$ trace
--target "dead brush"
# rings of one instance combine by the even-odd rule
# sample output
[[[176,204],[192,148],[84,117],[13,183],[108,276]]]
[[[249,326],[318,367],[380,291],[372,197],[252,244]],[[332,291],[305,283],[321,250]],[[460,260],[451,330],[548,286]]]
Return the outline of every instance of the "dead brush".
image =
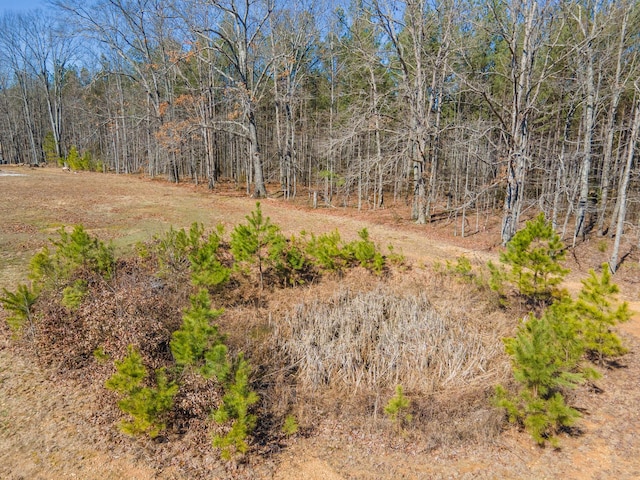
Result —
[[[297,371],[297,379],[303,387],[313,390],[334,385],[346,386],[354,393],[360,391],[392,391],[399,383],[408,391],[421,394],[483,382],[492,375],[491,369],[495,359],[502,354],[502,345],[498,334],[490,335],[475,328],[463,317],[442,315],[432,305],[425,293],[411,294],[391,293],[381,286],[369,292],[353,294],[345,289],[328,302],[311,301],[298,306],[274,332],[280,347]]]

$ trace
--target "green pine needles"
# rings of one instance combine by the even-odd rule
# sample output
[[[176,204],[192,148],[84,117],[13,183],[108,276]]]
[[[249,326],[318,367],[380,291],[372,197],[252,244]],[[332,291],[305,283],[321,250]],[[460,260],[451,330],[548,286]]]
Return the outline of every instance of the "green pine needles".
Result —
[[[206,290],[202,289],[195,295],[191,296],[191,306],[185,311],[181,328],[173,333],[170,345],[175,362],[181,368],[191,365],[199,364],[202,374],[208,378],[214,376],[225,379],[226,364],[224,360],[226,353],[226,348],[223,343],[223,338],[218,332],[218,328],[211,323],[222,314],[224,310],[212,310],[209,296]]]
[[[82,225],[76,225],[70,233],[63,228],[58,229],[59,240],[51,240],[55,248],[53,252],[46,246],[30,260],[30,277],[36,285],[57,288],[67,283],[76,272],[82,269],[98,274],[108,279],[114,272],[115,262],[113,247],[104,243],[88,234]]]
[[[559,293],[557,288],[568,272],[561,264],[565,257],[565,248],[560,238],[554,230],[550,222],[546,221],[543,212],[533,220],[527,222],[525,228],[516,233],[507,245],[506,250],[500,257],[501,262],[508,266],[504,279],[516,286],[522,295],[537,301],[548,302]],[[495,277],[497,271],[494,266],[491,274]],[[499,282],[494,278],[494,285],[498,286]]]
[[[237,262],[256,265],[258,269],[260,288],[264,288],[264,270],[275,265],[280,254],[284,249],[286,241],[278,226],[271,223],[270,217],[263,217],[260,202],[257,202],[255,210],[245,217],[248,223],[237,225],[231,235],[231,250]]]
[[[34,318],[33,308],[38,298],[38,294],[33,290],[24,284],[19,284],[16,291],[12,292],[3,287],[3,296],[0,297],[0,302],[5,310],[12,313],[7,319],[8,326],[16,333],[23,328],[25,324],[29,324],[30,329],[33,334]]]
[[[622,344],[621,340],[611,328],[619,323],[626,322],[632,317],[628,307],[628,303],[624,302],[616,306],[616,296],[619,291],[618,286],[611,282],[611,277],[609,265],[605,263],[602,267],[602,273],[599,277],[594,270],[590,270],[588,278],[581,281],[583,286],[578,296],[576,304],[576,309],[581,319],[581,335],[586,349],[590,355],[599,365],[603,365],[606,358],[615,357],[625,354],[627,350]]]
[[[227,459],[243,455],[247,452],[248,448],[247,438],[256,426],[257,417],[250,413],[250,408],[259,401],[259,397],[250,387],[249,378],[251,371],[251,367],[241,354],[234,364],[232,380],[225,385],[225,393],[222,404],[213,414],[213,418],[217,423],[222,424],[232,421],[232,425],[225,435],[214,435],[213,446],[220,449],[222,458]]]
[[[204,227],[198,223],[193,223],[188,232],[183,229],[177,230],[171,228],[161,237],[157,239],[156,253],[161,274],[166,277],[190,271],[191,280],[194,285],[208,288],[212,288],[224,285],[229,280],[231,270],[223,265],[219,257],[219,248],[222,240],[223,226],[218,226],[216,232],[212,232],[205,238],[204,233]]]
[[[165,370],[161,369],[156,370],[156,387],[150,387],[144,386],[144,382],[148,376],[147,371],[143,364],[141,355],[135,348],[129,346],[127,355],[123,360],[115,362],[117,372],[107,380],[105,384],[106,388],[115,391],[124,397],[117,403],[122,411],[133,417],[131,421],[123,420],[120,424],[120,428],[123,433],[134,436],[145,434],[152,438],[157,437],[166,427],[162,417],[173,407],[173,400],[178,391],[178,385],[168,381]]]
[[[384,408],[385,413],[395,426],[398,433],[402,431],[404,424],[411,422],[412,418],[412,415],[408,413],[410,405],[410,400],[404,395],[402,386],[397,384],[395,395],[392,397]]]
[[[563,428],[572,426],[579,417],[578,411],[566,405],[562,393],[563,389],[573,388],[585,380],[590,372],[580,372],[579,365],[584,349],[580,342],[574,341],[576,334],[575,330],[566,331],[567,325],[569,329],[575,329],[575,325],[571,321],[564,323],[567,305],[559,305],[548,309],[542,317],[538,318],[532,315],[519,327],[515,337],[505,339],[505,349],[511,358],[514,377],[520,386],[519,393],[510,396],[502,386],[496,388],[495,404],[506,411],[511,422],[521,422],[537,443],[543,444],[548,440],[554,447],[558,445],[556,433]]]
[[[554,446],[558,445],[557,434],[561,429],[572,426],[580,416],[578,411],[566,404],[564,393],[587,380],[599,378],[598,372],[583,363],[586,356],[602,366],[606,358],[622,355],[627,352],[612,327],[631,318],[626,302],[615,307],[615,299],[618,289],[611,281],[608,265],[604,263],[600,277],[592,269],[588,278],[582,281],[583,287],[575,301],[568,296],[560,297],[538,317],[531,314],[519,328],[515,337],[504,339],[506,353],[511,357],[513,375],[519,386],[518,393],[510,394],[500,385],[496,390],[495,404],[506,411],[510,421],[519,423],[527,429],[537,443],[542,444],[548,441]]]

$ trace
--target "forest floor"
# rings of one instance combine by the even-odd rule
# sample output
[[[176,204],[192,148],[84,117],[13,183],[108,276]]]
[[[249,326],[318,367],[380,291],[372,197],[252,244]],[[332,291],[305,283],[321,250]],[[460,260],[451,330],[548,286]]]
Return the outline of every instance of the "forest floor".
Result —
[[[408,438],[383,438],[366,428],[345,425],[329,418],[315,429],[313,435],[298,437],[280,451],[269,455],[255,472],[255,478],[298,479],[364,479],[497,478],[640,479],[640,341],[640,314],[635,313],[631,321],[618,328],[630,352],[620,360],[617,368],[606,369],[595,390],[585,387],[576,391],[574,403],[584,415],[573,434],[561,434],[562,449],[538,448],[527,434],[510,427],[486,442],[458,443],[455,447],[431,449]],[[201,187],[174,185],[137,177],[64,172],[58,169],[34,169],[2,166],[2,173],[21,174],[0,176],[0,286],[13,289],[18,281],[25,282],[28,259],[42,247],[61,225],[83,224],[89,232],[125,251],[127,247],[173,227],[188,227],[194,220],[210,227],[222,222],[229,231],[253,209],[256,201],[231,188],[213,194]],[[142,454],[113,454],[108,443],[97,438],[88,417],[95,400],[92,393],[50,380],[47,372],[13,350],[11,337],[0,336],[0,479],[121,479],[181,478],[177,471],[155,469],[153,461]],[[318,233],[338,229],[344,238],[354,238],[360,229],[367,227],[373,240],[382,247],[391,244],[416,265],[430,265],[463,255],[475,261],[497,260],[499,239],[497,219],[471,217],[471,235],[461,239],[459,225],[450,219],[428,226],[415,226],[409,219],[407,206],[364,211],[331,207],[311,209],[309,198],[299,198],[296,203],[270,199],[262,201],[263,210],[285,233],[296,234],[303,230]],[[592,239],[577,246],[568,257],[572,271],[566,286],[573,291],[590,268],[596,268],[607,259],[611,246],[607,240]],[[636,312],[640,312],[640,272],[636,249],[623,244],[623,254],[628,254],[615,281],[621,286],[621,296]]]

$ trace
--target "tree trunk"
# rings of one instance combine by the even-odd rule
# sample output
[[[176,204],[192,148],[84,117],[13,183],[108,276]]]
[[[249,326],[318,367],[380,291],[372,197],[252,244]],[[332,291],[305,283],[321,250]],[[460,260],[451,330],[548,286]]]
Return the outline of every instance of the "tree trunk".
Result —
[[[626,209],[628,188],[635,149],[635,145],[638,140],[638,133],[640,129],[640,100],[636,100],[635,111],[631,132],[623,178],[619,188],[619,198],[620,206],[618,214],[614,244],[610,264],[610,269],[612,273],[616,272],[618,265],[619,248],[624,229],[624,223],[626,215]]]

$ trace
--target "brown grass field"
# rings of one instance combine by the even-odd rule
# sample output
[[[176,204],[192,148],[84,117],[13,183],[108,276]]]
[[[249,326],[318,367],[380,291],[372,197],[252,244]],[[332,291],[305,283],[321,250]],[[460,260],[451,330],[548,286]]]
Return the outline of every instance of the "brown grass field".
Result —
[[[561,434],[561,449],[537,447],[526,433],[508,425],[501,431],[482,430],[496,423],[485,419],[476,433],[468,433],[476,420],[455,412],[456,395],[464,403],[466,388],[463,384],[447,390],[448,399],[424,399],[425,409],[437,410],[441,400],[445,413],[434,413],[427,430],[398,436],[363,417],[345,423],[343,415],[312,414],[314,428],[266,451],[258,452],[241,469],[225,468],[225,478],[324,479],[390,479],[475,478],[518,479],[640,479],[640,315],[635,313],[632,320],[618,329],[630,352],[592,385],[581,387],[573,393],[572,402],[584,415],[574,432]],[[27,262],[61,226],[81,224],[102,240],[112,240],[120,254],[131,253],[131,246],[173,227],[187,227],[195,220],[210,228],[222,222],[228,232],[254,208],[256,202],[231,188],[215,193],[188,185],[174,185],[142,178],[88,173],[69,173],[56,169],[2,166],[2,172],[21,175],[0,175],[0,287],[10,288],[26,280]],[[7,328],[0,330],[0,479],[179,479],[192,477],[175,460],[154,458],[144,440],[105,434],[104,425],[96,428],[96,406],[102,402],[100,388],[84,388],[78,379],[61,379],[16,348]],[[421,227],[411,224],[406,205],[372,211],[336,208],[310,209],[306,196],[292,203],[268,198],[262,202],[263,212],[287,234],[296,234],[303,230],[320,233],[338,229],[344,238],[353,238],[364,226],[379,246],[392,245],[406,256],[412,266],[397,283],[398,289],[406,282],[429,284],[434,292],[440,287],[431,265],[463,255],[477,263],[498,257],[498,234],[495,219],[481,219],[482,231],[463,239],[454,235],[458,230],[452,221]],[[595,238],[576,247],[568,262],[572,270],[566,286],[574,292],[588,271],[606,261],[610,246]],[[501,324],[512,319],[482,318],[487,311],[475,306],[464,286],[448,286],[446,297],[432,300],[436,308],[477,319],[478,329],[490,322]],[[621,286],[621,296],[636,312],[640,311],[640,271],[636,250],[624,244],[628,256],[615,280]],[[329,280],[320,287],[327,292],[366,281],[353,277]],[[191,452],[184,441],[186,452],[199,455],[202,466],[220,461],[214,451]],[[300,300],[322,294],[310,288],[301,292]],[[457,439],[454,432],[466,432]],[[489,409],[478,412],[491,416]]]

